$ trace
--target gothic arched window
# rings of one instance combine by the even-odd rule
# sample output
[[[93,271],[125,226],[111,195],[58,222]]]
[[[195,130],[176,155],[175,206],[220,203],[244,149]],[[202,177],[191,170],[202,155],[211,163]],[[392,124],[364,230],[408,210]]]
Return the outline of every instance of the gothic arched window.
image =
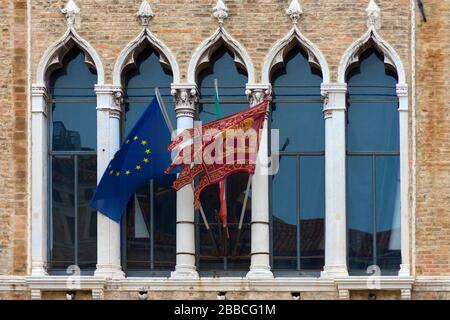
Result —
[[[361,55],[359,65],[347,73],[348,90],[347,153],[347,209],[349,272],[355,274],[366,274],[368,266],[377,265],[385,275],[391,272],[398,272],[401,259],[400,246],[400,209],[399,122],[398,101],[396,92],[397,74],[386,67],[383,56],[372,46]]]
[[[320,89],[322,81],[322,75],[319,69],[309,63],[307,54],[299,45],[295,45],[285,56],[283,67],[274,71],[271,78],[274,96],[271,115],[271,129],[279,129],[280,157],[280,164],[278,173],[274,176],[270,176],[271,186],[272,263],[274,272],[286,272],[320,271],[324,264],[324,252],[325,184],[325,163],[324,159],[325,151],[323,107]]]
[[[236,174],[226,179],[226,190],[229,236],[228,237],[218,218],[219,205],[219,189],[217,184],[207,188],[202,192],[201,201],[205,213],[206,223],[201,213],[196,215],[197,223],[197,265],[201,272],[208,271],[214,272],[238,271],[247,272],[250,264],[250,197],[244,210],[243,205],[246,195],[247,186],[249,178],[249,174]],[[216,119],[214,104],[215,86],[215,80],[217,79],[222,117],[250,108],[244,91],[248,80],[247,73],[241,66],[235,63],[234,54],[223,44],[211,56],[209,65],[198,74],[198,84],[201,98],[199,108],[199,120],[205,124]]]
[[[176,254],[176,193],[172,188],[172,184],[175,178],[174,174],[149,181],[147,185],[141,187],[130,201],[127,207],[127,212],[123,222],[123,236],[124,244],[122,252],[123,265],[124,269],[128,274],[139,273],[155,275],[163,273],[167,274],[174,269]],[[147,46],[138,54],[134,66],[124,74],[126,101],[125,111],[122,134],[123,138],[127,135],[155,95],[155,88],[159,88],[173,126],[175,127],[176,116],[170,93],[170,87],[173,80],[172,72],[161,63],[159,53],[153,50],[151,46]]]
[[[85,53],[75,46],[64,56],[62,67],[52,73],[49,80],[51,103],[51,110],[49,116],[50,138],[49,152],[50,156],[49,167],[50,178],[49,182],[49,210],[50,214],[49,243],[49,266],[51,271],[65,270],[72,265],[79,266],[82,270],[87,269],[94,271],[97,261],[97,212],[88,206],[97,184],[97,148],[96,95],[93,87],[97,82],[97,74],[86,61]]]

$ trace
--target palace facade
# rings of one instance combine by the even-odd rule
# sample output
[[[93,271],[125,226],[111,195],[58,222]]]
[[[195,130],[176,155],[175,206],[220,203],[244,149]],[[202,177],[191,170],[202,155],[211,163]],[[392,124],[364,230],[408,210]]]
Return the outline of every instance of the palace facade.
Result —
[[[4,0],[0,7],[0,148],[0,299],[450,299],[450,1],[382,0],[204,0],[200,1],[138,0]],[[215,120],[214,98],[217,83],[223,116],[251,107],[269,98],[272,103],[266,126],[277,134],[263,134],[260,152],[272,158],[270,170],[258,169],[255,175],[238,174],[227,179],[228,231],[218,220],[219,194],[217,185],[207,188],[201,196],[202,210],[194,210],[192,187],[187,187],[176,193],[171,187],[174,175],[156,179],[141,187],[130,200],[120,225],[88,207],[96,185],[123,140],[159,88],[172,124],[179,130],[193,127],[195,121],[209,122]]]

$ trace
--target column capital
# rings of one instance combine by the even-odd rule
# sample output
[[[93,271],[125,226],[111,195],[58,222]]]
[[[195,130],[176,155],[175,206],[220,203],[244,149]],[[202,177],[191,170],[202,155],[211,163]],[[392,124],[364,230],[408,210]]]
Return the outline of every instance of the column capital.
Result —
[[[48,91],[46,87],[45,86],[33,84],[31,89],[32,105],[32,113],[39,113],[44,115],[45,117],[47,114],[47,105],[50,99],[49,98]]]
[[[408,97],[408,93],[409,89],[407,84],[397,84],[396,87],[396,92],[398,97]]]
[[[110,117],[120,119],[122,113],[122,109],[124,104],[124,94],[121,86],[113,85],[95,85],[95,91],[97,95],[97,99],[98,101],[97,106],[97,110],[101,111],[105,111],[109,112]]]
[[[346,111],[346,102],[345,102],[347,90],[347,83],[323,83],[321,86],[321,93],[324,103],[324,108],[323,110],[325,119],[332,118],[333,111]]]
[[[272,88],[271,84],[247,84],[246,86],[246,90],[245,92],[250,104],[252,107],[257,105],[261,103],[266,99],[267,99],[271,100],[272,96]]]
[[[346,94],[347,92],[347,84],[345,83],[322,83],[321,86],[321,92],[322,96],[324,96],[330,93],[337,93]]]
[[[175,106],[175,110],[177,118],[184,117],[194,118],[196,113],[196,106],[199,101],[199,94],[198,89],[196,84],[171,84],[171,93],[174,99]]]
[[[42,97],[46,100],[48,100],[49,99],[47,87],[45,86],[33,84],[32,87],[32,97]]]

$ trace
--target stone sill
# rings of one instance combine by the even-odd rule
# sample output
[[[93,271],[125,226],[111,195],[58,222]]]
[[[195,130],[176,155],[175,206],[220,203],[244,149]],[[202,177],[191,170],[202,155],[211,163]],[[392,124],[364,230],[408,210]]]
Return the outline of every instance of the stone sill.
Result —
[[[412,290],[417,291],[437,291],[450,292],[450,277],[408,277],[388,276],[374,277],[362,276],[358,277],[352,276],[333,279],[309,277],[308,278],[288,277],[269,279],[253,280],[245,278],[202,278],[197,280],[185,279],[154,278],[142,277],[131,277],[120,279],[109,279],[92,276],[82,276],[78,279],[66,276],[21,277],[15,276],[0,276],[0,291],[31,291],[33,299],[40,299],[42,291],[92,291],[93,299],[103,299],[103,291],[133,291],[137,292],[148,291],[170,291],[203,292],[212,291],[237,292],[241,291],[274,292],[339,292],[339,299],[349,299],[351,291],[362,291],[397,290],[401,292],[402,299],[410,299]]]
[[[283,277],[272,279],[253,280],[244,278],[202,278],[197,280],[139,277],[130,277],[122,279],[109,279],[92,276],[82,276],[78,279],[66,276],[45,276],[41,277],[0,277],[0,291],[6,291],[26,289],[49,290],[67,290],[71,288],[77,288],[74,290],[91,290],[96,289],[126,291],[143,291],[147,290],[158,291],[215,291],[219,290],[226,291],[322,291],[353,290],[394,290],[411,289],[416,280],[412,277],[349,277],[333,279],[310,277],[306,278],[290,277]],[[450,286],[450,279],[439,279],[434,280],[420,279],[419,286],[432,285],[448,290]]]

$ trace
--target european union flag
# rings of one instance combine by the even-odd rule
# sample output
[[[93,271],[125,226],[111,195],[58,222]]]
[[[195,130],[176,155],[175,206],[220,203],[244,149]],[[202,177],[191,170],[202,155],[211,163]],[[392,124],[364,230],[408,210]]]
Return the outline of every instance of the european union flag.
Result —
[[[97,210],[106,216],[119,223],[123,213],[130,198],[136,191],[140,187],[152,179],[163,176],[166,168],[170,166],[171,162],[171,155],[167,148],[171,140],[171,133],[162,112],[156,96],[151,103],[146,109],[122,144],[119,151],[115,155],[109,164],[97,188],[90,205]]]

